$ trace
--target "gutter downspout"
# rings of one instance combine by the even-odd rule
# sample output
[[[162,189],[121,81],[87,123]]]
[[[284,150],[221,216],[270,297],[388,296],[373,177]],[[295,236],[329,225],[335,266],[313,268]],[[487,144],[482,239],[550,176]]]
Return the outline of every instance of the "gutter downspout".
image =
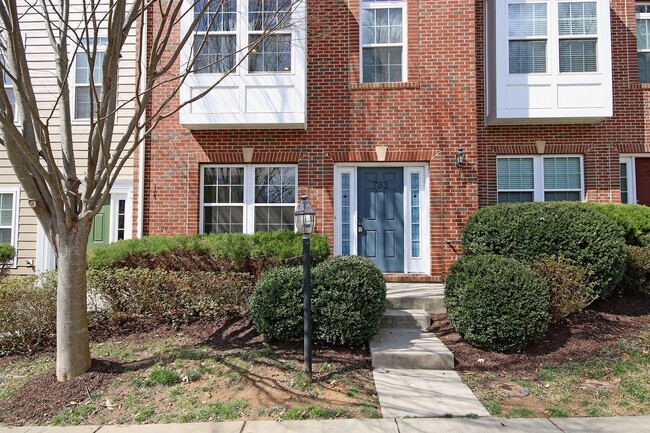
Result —
[[[138,152],[139,163],[138,180],[138,194],[137,239],[143,238],[144,208],[144,192],[145,170],[145,154],[146,140],[143,135],[143,128],[139,128],[140,142]],[[141,64],[142,72],[141,79],[142,89],[145,88],[147,81],[147,72],[146,67],[147,63],[148,23],[148,11],[145,10],[143,17],[143,34],[140,41],[141,49]],[[141,118],[143,124],[146,119],[146,108]]]

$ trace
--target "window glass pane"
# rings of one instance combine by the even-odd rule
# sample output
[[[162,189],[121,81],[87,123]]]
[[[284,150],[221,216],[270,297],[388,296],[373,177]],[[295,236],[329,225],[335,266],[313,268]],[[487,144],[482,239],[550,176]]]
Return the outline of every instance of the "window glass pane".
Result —
[[[281,229],[294,231],[294,206],[256,206],[255,211],[255,231],[262,231],[281,230]]]
[[[91,111],[90,96],[90,87],[76,87],[75,92],[75,119],[89,119]]]
[[[646,19],[637,19],[637,50],[646,50],[650,49],[649,28],[650,20]]]
[[[531,202],[534,200],[533,191],[529,192],[498,192],[498,203],[512,203]]]
[[[620,179],[621,203],[628,203],[628,186],[627,167],[627,163],[620,163]]]
[[[199,17],[205,7],[206,8],[196,28],[197,31],[235,31],[237,21],[236,0],[222,0],[209,2],[206,0],[197,0],[194,6],[194,18]]]
[[[542,73],[546,73],[546,40],[526,40],[524,41],[509,41],[509,72],[513,74]]]
[[[196,58],[194,66],[194,73],[225,73],[232,69],[235,65],[236,39],[236,35],[209,35],[199,34],[194,36],[194,42],[193,51]]]
[[[554,157],[550,158],[544,158],[544,190],[581,189],[581,174],[580,159],[577,157]]]
[[[573,2],[571,3],[558,3],[558,21],[559,34],[563,36],[568,35],[597,35],[597,25],[596,2]]]
[[[13,194],[9,193],[0,194],[0,226],[9,227],[10,232],[13,222],[13,217],[12,219],[13,211]],[[4,243],[11,243],[9,242],[1,242]]]
[[[204,233],[239,233],[243,232],[243,206],[210,206],[208,207],[204,207]]]
[[[535,4],[512,4],[508,5],[508,32],[510,37],[546,36],[547,32],[547,21],[546,4],[537,3]]]
[[[403,39],[402,8],[383,8],[381,9],[366,9],[362,10],[362,44],[368,44],[402,43]]]
[[[497,161],[497,186],[498,190],[525,190],[534,188],[534,166],[532,158],[499,158]]]
[[[12,241],[11,230],[10,228],[0,228],[0,243],[9,244],[11,244]]]
[[[363,48],[363,82],[398,82],[402,81],[402,47],[391,47],[389,48]]]
[[[249,0],[249,30],[254,31],[263,31],[271,29],[276,29],[287,26],[291,16],[291,0]]]
[[[559,41],[560,72],[594,72],[597,70],[596,57],[596,39],[567,39]]]
[[[559,191],[557,192],[545,192],[544,197],[544,201],[580,201],[580,192],[576,191]]]
[[[251,47],[251,51],[248,58],[248,67],[250,72],[279,71],[291,71],[291,34],[275,34],[267,36],[260,40],[261,35],[249,35],[249,43]]]

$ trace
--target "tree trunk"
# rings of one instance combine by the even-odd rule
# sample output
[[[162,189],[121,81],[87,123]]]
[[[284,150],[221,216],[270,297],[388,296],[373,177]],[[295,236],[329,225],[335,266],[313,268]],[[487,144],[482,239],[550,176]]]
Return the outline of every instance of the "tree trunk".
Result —
[[[91,363],[88,326],[87,302],[86,262],[87,236],[83,236],[84,231],[80,227],[78,231],[71,231],[58,238],[57,321],[56,333],[57,337],[57,353],[56,372],[58,381],[66,381],[84,373],[90,368]]]

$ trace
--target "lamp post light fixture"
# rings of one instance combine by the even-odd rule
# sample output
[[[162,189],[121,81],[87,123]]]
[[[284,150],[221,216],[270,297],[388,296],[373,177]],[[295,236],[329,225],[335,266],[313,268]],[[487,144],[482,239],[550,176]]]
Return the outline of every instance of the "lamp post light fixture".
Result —
[[[311,307],[311,267],[310,236],[316,223],[316,214],[309,200],[307,195],[302,195],[301,200],[297,205],[294,213],[295,223],[298,231],[302,233],[303,247],[303,295],[304,305],[303,309],[304,327],[304,352],[305,372],[311,382],[312,376],[312,330]]]

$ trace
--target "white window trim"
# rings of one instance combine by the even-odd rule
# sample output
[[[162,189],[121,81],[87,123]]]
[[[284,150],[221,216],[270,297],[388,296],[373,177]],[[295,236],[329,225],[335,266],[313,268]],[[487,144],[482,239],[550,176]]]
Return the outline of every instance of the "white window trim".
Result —
[[[287,206],[291,205],[295,208],[298,201],[298,164],[204,164],[200,166],[200,193],[199,216],[199,233],[204,235],[204,209],[205,205],[204,200],[204,178],[205,168],[244,168],[244,197],[242,205],[243,207],[243,234],[251,234],[255,233],[255,223],[254,219],[256,206]],[[269,167],[291,167],[296,169],[296,180],[293,204],[287,203],[278,204],[270,203],[255,203],[255,168],[266,168]],[[233,205],[240,205],[238,202]],[[294,224],[294,232],[296,229]]]
[[[562,191],[579,191],[580,195],[579,201],[585,201],[584,164],[583,155],[577,154],[556,154],[534,155],[526,154],[524,155],[501,155],[497,156],[497,160],[501,159],[524,158],[533,158],[533,173],[534,189],[506,190],[500,190],[497,183],[497,203],[498,201],[498,192],[526,192],[533,191],[533,202],[544,202],[544,196],[545,192]],[[581,189],[570,189],[546,190],[544,187],[544,158],[568,158],[570,157],[578,157],[580,161],[581,179],[580,177]],[[498,179],[498,170],[497,177]]]
[[[636,173],[636,158],[650,158],[650,153],[635,153],[633,154],[620,154],[620,163],[625,163],[626,165],[628,180],[628,204],[637,204],[637,196]]]
[[[427,164],[417,163],[391,163],[389,167],[398,167],[403,168],[403,177],[404,187],[403,191],[404,221],[404,273],[430,274],[430,252],[429,187],[429,170]],[[342,185],[341,174],[350,174],[350,255],[358,255],[358,234],[357,230],[358,208],[357,179],[357,167],[377,167],[377,163],[342,163],[334,165],[334,255],[342,255],[342,202],[341,197]],[[410,177],[411,173],[420,173],[420,257],[412,258],[412,253],[410,201]]]
[[[87,125],[90,123],[90,118],[76,118],[76,97],[77,87],[90,87],[90,84],[86,85],[78,85],[76,82],[76,76],[77,56],[86,55],[82,47],[77,47],[76,51],[71,53],[74,58],[69,76],[70,99],[71,101],[70,108],[71,122],[72,124]],[[98,44],[96,48],[96,53],[101,53],[106,51],[106,44]],[[107,36],[101,34],[96,38],[100,40],[107,39]],[[95,83],[95,87],[99,84],[101,87],[101,83]],[[91,106],[91,112],[94,107]]]
[[[133,203],[133,190],[132,186],[120,185],[114,184],[110,194],[109,236],[109,244],[118,240],[118,217],[119,207],[118,209],[119,200],[125,200],[125,216],[124,239],[132,239],[132,219],[133,211],[132,207]]]
[[[402,47],[402,78],[401,82],[408,82],[408,10],[406,1],[384,1],[360,0],[359,5],[360,9],[359,28],[359,79],[362,84],[363,82],[363,48],[367,47],[371,48],[375,47]],[[363,24],[361,17],[364,9],[389,9],[392,8],[402,8],[402,44],[374,44],[364,45],[362,40]],[[383,83],[381,82],[371,82],[374,83]]]
[[[15,256],[11,267],[15,269],[17,268],[18,260],[18,238],[19,224],[20,202],[20,197],[21,191],[19,186],[0,186],[0,194],[13,194],[12,203],[12,225],[11,244],[15,249]]]

